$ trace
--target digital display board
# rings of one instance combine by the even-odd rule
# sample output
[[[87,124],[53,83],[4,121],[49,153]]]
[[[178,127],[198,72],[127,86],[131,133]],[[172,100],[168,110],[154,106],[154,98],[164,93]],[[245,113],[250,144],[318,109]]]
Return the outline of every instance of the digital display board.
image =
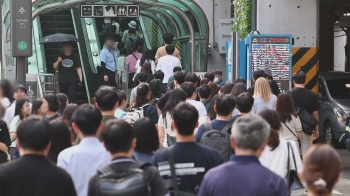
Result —
[[[251,74],[258,69],[263,70],[275,80],[279,87],[282,92],[290,90],[291,86],[291,66],[292,39],[290,35],[283,36],[265,35],[250,35],[250,64]]]
[[[140,13],[140,9],[139,5],[114,5],[110,4],[106,5],[98,5],[100,4],[92,5],[87,5],[85,4],[80,6],[81,12],[81,18],[90,18],[107,17],[105,18],[112,17],[139,17]]]

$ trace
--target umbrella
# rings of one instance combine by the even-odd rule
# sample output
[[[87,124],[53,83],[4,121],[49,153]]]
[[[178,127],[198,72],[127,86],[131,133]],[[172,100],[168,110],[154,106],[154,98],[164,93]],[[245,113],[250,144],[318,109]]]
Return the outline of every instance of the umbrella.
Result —
[[[65,34],[58,33],[56,34],[50,35],[45,37],[41,40],[40,44],[54,43],[58,43],[75,42],[79,42],[79,40],[75,35]]]

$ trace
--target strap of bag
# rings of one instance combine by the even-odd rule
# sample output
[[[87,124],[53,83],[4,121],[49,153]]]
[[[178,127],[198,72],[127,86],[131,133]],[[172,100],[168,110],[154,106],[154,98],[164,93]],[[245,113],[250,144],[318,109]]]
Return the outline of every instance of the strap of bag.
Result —
[[[176,177],[175,165],[173,157],[173,146],[172,146],[168,148],[168,155],[169,163],[171,174],[171,179],[173,186],[174,191],[174,195],[177,196],[181,193],[180,192],[178,188]]]
[[[167,125],[166,112],[165,115],[163,116],[164,126],[165,124],[165,129],[167,129]],[[171,125],[171,129],[173,132],[173,127]]]
[[[287,142],[288,148],[288,170],[290,170],[289,167],[289,150],[290,148],[292,153],[293,159],[295,172],[298,173],[297,170],[297,168],[295,158],[294,151],[292,147],[290,142]]]
[[[139,60],[133,53],[132,54],[136,60]]]
[[[136,168],[140,169],[144,168],[146,166],[150,165],[150,163],[144,162],[136,162],[131,165],[130,165],[129,169],[138,169]],[[109,165],[106,166],[99,169],[98,170],[99,173],[104,174],[115,174],[115,170],[114,172],[113,168]]]
[[[205,132],[209,131],[213,129],[212,122],[206,122],[205,124],[204,122]]]
[[[296,138],[299,143],[300,143],[300,141],[296,134],[283,122],[282,122],[287,128]]]

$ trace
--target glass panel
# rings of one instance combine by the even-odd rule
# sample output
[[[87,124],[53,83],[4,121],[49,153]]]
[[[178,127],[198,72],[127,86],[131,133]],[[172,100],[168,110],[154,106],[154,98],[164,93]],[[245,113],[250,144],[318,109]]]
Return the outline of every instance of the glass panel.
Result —
[[[192,0],[180,0],[184,3],[192,9],[190,10],[192,10],[199,21],[200,23],[200,27],[202,30],[202,36],[208,35],[207,34],[206,30],[207,21],[205,20],[206,16],[203,16],[203,13],[198,6],[194,3],[193,2]]]

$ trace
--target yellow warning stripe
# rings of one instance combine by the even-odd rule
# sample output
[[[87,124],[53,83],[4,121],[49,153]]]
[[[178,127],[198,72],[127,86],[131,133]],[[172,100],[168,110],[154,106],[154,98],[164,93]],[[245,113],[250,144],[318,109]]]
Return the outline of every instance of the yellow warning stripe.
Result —
[[[183,64],[182,61],[183,60],[182,55],[182,43],[181,42],[177,42],[175,46],[176,48],[179,52],[179,54],[181,58],[181,64]]]
[[[152,23],[152,47],[159,47],[159,43],[158,34],[159,32],[157,22],[156,24],[153,20]]]

